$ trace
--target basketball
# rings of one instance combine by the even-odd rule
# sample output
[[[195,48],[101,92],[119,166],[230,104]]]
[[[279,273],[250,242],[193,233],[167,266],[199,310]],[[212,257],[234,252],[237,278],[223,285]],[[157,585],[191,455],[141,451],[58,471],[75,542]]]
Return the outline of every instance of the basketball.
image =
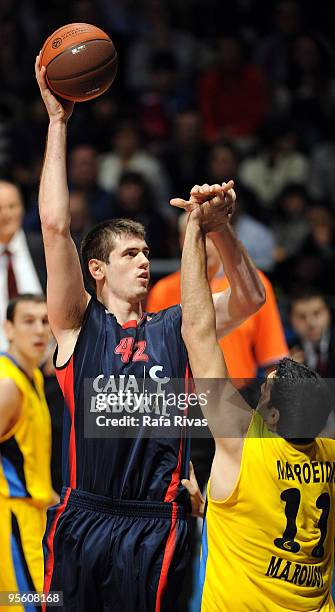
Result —
[[[104,93],[113,83],[117,70],[117,54],[113,42],[107,34],[96,26],[84,23],[73,23],[61,27],[51,34],[44,44],[40,55],[40,66],[46,66],[46,80],[49,87],[56,95],[71,101],[78,102],[94,99]]]

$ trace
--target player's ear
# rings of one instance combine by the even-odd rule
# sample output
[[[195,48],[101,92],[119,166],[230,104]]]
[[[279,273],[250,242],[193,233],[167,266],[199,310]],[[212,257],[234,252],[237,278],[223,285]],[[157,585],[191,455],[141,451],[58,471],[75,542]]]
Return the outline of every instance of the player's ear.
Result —
[[[14,338],[14,327],[12,322],[8,320],[5,320],[3,324],[3,328],[8,342],[11,342]]]
[[[268,416],[267,421],[268,425],[272,426],[273,427],[277,425],[279,421],[280,417],[280,413],[278,409],[272,406],[268,408]]]
[[[97,259],[91,259],[88,264],[89,270],[91,275],[95,280],[96,281],[100,281],[104,279],[105,277],[105,273],[104,266],[103,262]]]

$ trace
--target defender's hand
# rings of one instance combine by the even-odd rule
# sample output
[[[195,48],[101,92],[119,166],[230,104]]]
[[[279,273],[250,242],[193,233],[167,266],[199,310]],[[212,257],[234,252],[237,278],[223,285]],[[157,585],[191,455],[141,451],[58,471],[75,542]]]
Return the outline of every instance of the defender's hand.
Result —
[[[37,82],[45,105],[49,116],[50,122],[59,121],[66,124],[72,113],[74,106],[73,102],[63,99],[58,99],[47,86],[45,75],[46,69],[43,65],[40,69],[40,54],[36,57],[35,66],[35,73]]]
[[[184,479],[181,481],[182,485],[186,488],[190,495],[191,504],[192,508],[192,516],[203,518],[204,514],[205,500],[200,491],[195,474],[192,462],[190,460],[190,474],[189,479]]]
[[[220,231],[229,221],[234,211],[236,198],[233,180],[227,183],[210,185],[206,184],[199,186],[197,185],[193,187],[190,193],[190,199],[187,201],[179,198],[175,198],[170,201],[171,205],[181,208],[191,213],[193,217],[197,218],[202,228],[206,232]]]

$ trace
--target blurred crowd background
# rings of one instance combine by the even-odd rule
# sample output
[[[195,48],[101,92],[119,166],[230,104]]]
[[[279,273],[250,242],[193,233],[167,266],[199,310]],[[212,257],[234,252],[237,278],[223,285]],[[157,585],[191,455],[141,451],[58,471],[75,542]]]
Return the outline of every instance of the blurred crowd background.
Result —
[[[217,0],[112,0],[50,0],[47,4],[39,0],[0,0],[0,178],[13,180],[22,188],[25,208],[24,230],[38,232],[37,193],[47,129],[47,116],[37,90],[33,72],[34,58],[48,35],[64,23],[78,21],[93,23],[105,29],[113,38],[119,55],[119,72],[111,90],[96,101],[78,105],[70,122],[68,167],[71,198],[73,236],[78,241],[92,223],[114,216],[128,216],[143,221],[147,227],[152,257],[172,261],[153,268],[156,276],[175,267],[172,260],[179,257],[176,214],[168,205],[171,196],[186,197],[192,185],[234,179],[238,196],[238,210],[234,222],[256,263],[272,279],[278,296],[283,300],[301,286],[312,285],[331,297],[334,293],[335,249],[334,216],[335,206],[335,49],[332,43],[331,2],[323,2],[316,8],[313,2],[292,0],[262,3],[251,0],[238,0],[228,5]]]
[[[69,125],[68,170],[73,237],[77,245],[92,224],[113,217],[129,217],[145,224],[151,249],[153,283],[169,274],[150,294],[148,308],[166,307],[179,300],[179,259],[185,221],[169,204],[170,197],[187,197],[193,185],[234,179],[238,206],[233,221],[237,235],[246,246],[262,275],[267,294],[267,305],[222,342],[231,375],[253,377],[288,353],[330,379],[335,373],[335,97],[335,46],[333,40],[333,6],[329,0],[316,4],[310,0],[238,0],[228,3],[217,0],[42,0],[0,0],[0,317],[3,321],[10,291],[45,291],[45,271],[37,204],[39,178],[42,166],[48,120],[34,77],[34,60],[43,43],[56,28],[71,22],[93,23],[109,33],[117,49],[119,61],[118,76],[108,92],[93,102],[77,104]],[[46,376],[48,400],[54,424],[53,478],[55,489],[60,490],[60,464],[61,398],[51,376]],[[210,464],[208,450],[194,445],[193,451],[200,482],[205,484]],[[222,268],[214,262],[209,273],[213,289],[225,288]],[[22,202],[18,192],[1,181],[15,182],[22,194]],[[0,350],[6,347],[0,331]]]

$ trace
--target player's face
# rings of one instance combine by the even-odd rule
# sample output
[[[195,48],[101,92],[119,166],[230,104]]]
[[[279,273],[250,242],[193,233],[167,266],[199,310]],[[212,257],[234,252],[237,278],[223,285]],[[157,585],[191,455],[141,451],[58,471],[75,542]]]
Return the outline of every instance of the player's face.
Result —
[[[108,266],[106,264],[105,273],[108,287],[116,297],[129,301],[141,301],[147,294],[150,277],[149,250],[148,246],[144,240],[140,238],[129,236],[115,238],[115,245],[110,254]]]
[[[23,208],[19,192],[15,186],[10,184],[0,184],[0,242],[8,243],[20,227],[21,227],[23,214]]]
[[[291,322],[294,330],[302,341],[319,342],[324,332],[326,331],[330,324],[330,313],[328,308],[322,298],[317,296],[307,300],[299,300],[294,303],[291,314]]]
[[[47,306],[45,302],[39,303],[23,301],[17,304],[15,309],[14,322],[5,321],[5,329],[7,337],[11,347],[34,365],[39,365],[43,359],[51,336],[47,313]]]

